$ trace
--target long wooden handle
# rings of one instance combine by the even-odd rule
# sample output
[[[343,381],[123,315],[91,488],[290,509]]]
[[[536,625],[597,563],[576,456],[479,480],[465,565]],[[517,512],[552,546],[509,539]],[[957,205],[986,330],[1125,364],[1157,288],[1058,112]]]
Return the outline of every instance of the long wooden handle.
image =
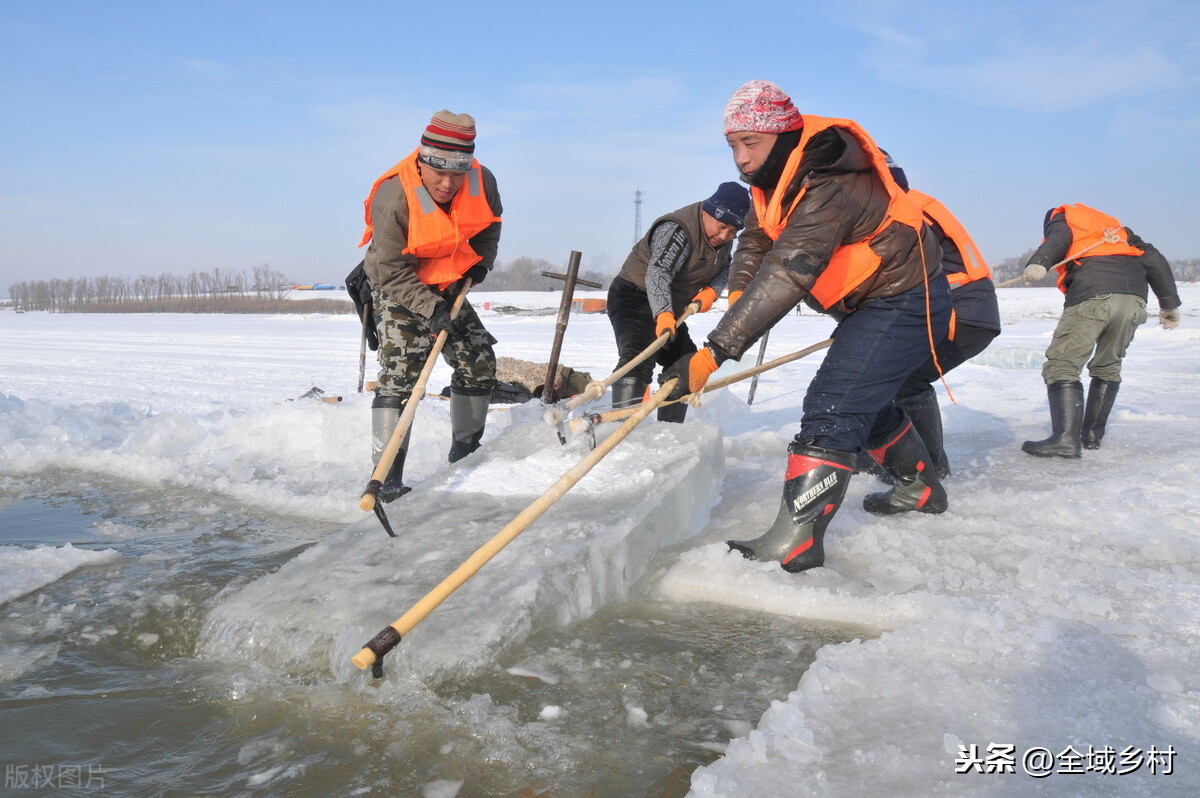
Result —
[[[670,332],[663,332],[658,338],[635,357],[601,381],[594,381],[588,384],[583,391],[566,402],[562,409],[564,414],[568,414],[572,411],[585,404],[601,397],[608,388],[661,348],[670,340],[671,336]],[[677,325],[699,310],[699,302],[691,302],[677,319]]]
[[[654,410],[666,400],[676,382],[673,378],[666,383],[617,429],[564,474],[551,486],[486,543],[478,549],[454,571],[403,615],[379,633],[350,660],[363,671],[370,667],[399,642],[402,636],[406,634],[455,591],[478,572],[481,568],[555,503]]]
[[[418,405],[425,394],[425,389],[438,357],[448,338],[447,332],[443,329],[438,334],[401,415],[360,499],[359,505],[362,510],[369,511],[374,509],[378,499],[378,492],[392,466],[414,417]],[[452,320],[456,317],[471,286],[470,280],[466,280],[451,308],[449,315]]]
[[[802,358],[831,345],[833,339],[829,338],[792,353],[768,362],[717,380],[707,383],[700,394],[704,394],[749,378]],[[621,420],[626,418],[638,409],[640,405],[574,418],[568,424],[570,431],[575,434],[581,433],[594,424]],[[697,394],[690,394],[680,399],[662,403],[671,404],[688,401]]]

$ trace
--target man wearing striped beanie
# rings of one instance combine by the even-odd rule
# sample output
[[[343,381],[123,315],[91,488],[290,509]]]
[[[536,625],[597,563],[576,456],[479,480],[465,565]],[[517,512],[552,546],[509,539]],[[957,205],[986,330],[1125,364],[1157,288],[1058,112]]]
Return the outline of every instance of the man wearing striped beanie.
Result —
[[[441,110],[435,113],[422,133],[417,148],[376,180],[364,204],[366,228],[359,246],[369,245],[362,265],[370,288],[380,368],[373,406],[373,458],[376,465],[430,355],[436,335],[446,332],[442,356],[452,368],[450,410],[452,439],[448,458],[452,463],[480,447],[490,395],[496,381],[495,339],[486,329],[469,302],[464,300],[454,320],[449,312],[464,285],[481,283],[495,263],[500,235],[502,206],[494,174],[475,159],[475,121],[470,115]],[[407,434],[378,497],[387,502],[408,491],[401,481],[408,441]]]

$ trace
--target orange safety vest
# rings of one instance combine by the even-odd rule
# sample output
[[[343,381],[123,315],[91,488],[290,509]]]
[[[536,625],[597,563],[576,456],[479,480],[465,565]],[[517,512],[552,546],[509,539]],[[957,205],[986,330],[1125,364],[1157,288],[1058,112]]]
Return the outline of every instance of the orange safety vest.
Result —
[[[991,277],[991,273],[981,253],[959,220],[938,200],[922,192],[910,189],[908,195],[915,200],[926,218],[937,223],[945,234],[958,250],[965,268],[965,272],[947,272],[946,276],[952,287]]]
[[[406,196],[408,212],[407,245],[402,253],[417,256],[416,274],[423,283],[443,288],[461,278],[470,268],[482,259],[470,246],[469,239],[492,224],[501,221],[488,204],[483,187],[482,167],[474,158],[463,186],[452,199],[449,212],[442,210],[422,183],[417,166],[418,149],[411,154],[388,170],[375,181],[364,203],[366,229],[358,246],[365,246],[373,236],[371,205],[376,192],[383,181],[398,176]]]
[[[789,157],[770,201],[761,189],[752,186],[751,193],[760,226],[773,241],[778,239],[792,213],[806,193],[807,187],[803,187],[785,211],[782,206],[784,192],[795,176],[808,143],[814,135],[832,127],[840,127],[852,133],[868,154],[890,197],[888,208],[876,230],[864,240],[837,247],[809,293],[826,309],[832,307],[878,270],[883,261],[870,247],[871,240],[895,221],[910,227],[919,235],[924,222],[921,209],[894,180],[888,167],[886,157],[864,129],[852,120],[803,115],[803,126],[800,141]]]
[[[1128,236],[1123,225],[1115,218],[1083,204],[1077,203],[1057,207],[1051,211],[1051,217],[1062,212],[1072,235],[1072,242],[1068,251],[1074,251],[1055,267],[1059,272],[1057,284],[1061,292],[1066,293],[1065,279],[1071,262],[1079,266],[1084,258],[1108,255],[1120,255],[1141,256],[1144,251],[1128,243]],[[1104,240],[1112,232],[1119,240],[1113,244]]]

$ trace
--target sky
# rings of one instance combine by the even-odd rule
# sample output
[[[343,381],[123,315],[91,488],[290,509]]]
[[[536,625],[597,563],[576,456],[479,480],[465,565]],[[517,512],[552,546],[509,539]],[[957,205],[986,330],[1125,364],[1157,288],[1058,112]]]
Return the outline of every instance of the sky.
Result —
[[[15,282],[52,277],[127,276],[270,267],[299,282],[339,282],[361,257],[362,201],[377,176],[412,151],[432,113],[443,108],[477,118],[477,157],[496,174],[505,207],[500,263],[527,256],[562,264],[578,249],[585,269],[616,272],[634,241],[638,190],[642,231],[658,216],[706,197],[723,181],[737,179],[720,126],[725,101],[747,79],[771,79],[791,95],[801,112],[856,120],[906,169],[912,185],[941,199],[968,226],[987,259],[998,262],[1036,247],[1047,208],[1079,201],[1112,213],[1173,259],[1199,257],[1192,190],[1200,174],[1200,5],[1190,2],[905,2],[858,0],[839,3],[739,2],[672,4],[456,3],[452,9],[372,2],[338,4],[271,0],[162,3],[0,2],[0,246],[0,296]]]

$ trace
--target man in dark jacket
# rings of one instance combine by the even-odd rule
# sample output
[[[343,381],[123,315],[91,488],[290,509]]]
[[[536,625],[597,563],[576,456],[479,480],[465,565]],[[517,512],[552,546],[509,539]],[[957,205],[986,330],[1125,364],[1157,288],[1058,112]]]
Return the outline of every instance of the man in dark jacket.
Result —
[[[855,122],[800,114],[778,85],[752,80],[734,93],[725,110],[725,135],[743,180],[750,183],[753,205],[732,263],[730,287],[733,304],[708,338],[707,346],[675,363],[660,379],[679,379],[671,398],[700,390],[724,359],[736,359],[801,300],[839,320],[834,340],[806,393],[800,431],[790,445],[781,504],[774,525],[758,539],[728,543],[749,558],[778,560],[786,570],[797,572],[824,564],[823,532],[843,500],[860,451],[867,447],[895,481],[891,490],[866,496],[863,507],[872,513],[944,512],[948,502],[919,435],[892,401],[904,380],[928,358],[932,346],[946,335],[951,305],[949,287],[940,267],[941,253],[919,210],[890,175],[883,152]]]
[[[670,333],[671,341],[613,385],[613,407],[625,407],[639,403],[652,376],[655,361],[664,367],[697,350],[685,323],[677,323],[677,318],[691,302],[698,302],[700,312],[707,312],[726,285],[733,239],[742,227],[749,205],[748,191],[734,182],[721,184],[713,195],[702,202],[693,203],[656,219],[628,256],[618,276],[610,283],[606,309],[615,334],[619,357],[617,370],[632,360],[664,333]],[[688,405],[678,403],[658,408],[658,420],[682,423]]]
[[[1148,288],[1153,290],[1159,302],[1161,326],[1170,330],[1179,324],[1181,304],[1169,263],[1159,251],[1113,217],[1079,203],[1052,208],[1043,219],[1044,239],[1024,269],[1027,280],[1042,280],[1050,267],[1059,270],[1058,286],[1065,295],[1064,310],[1048,348],[1042,374],[1048,392],[1052,429],[1049,439],[1023,442],[1022,451],[1038,457],[1081,458],[1081,448],[1099,449],[1119,386],[1122,362],[1138,326],[1145,322]],[[1081,374],[1086,363],[1091,379],[1085,405]]]
[[[452,437],[448,458],[452,463],[477,449],[484,430],[490,394],[496,382],[495,338],[485,328],[469,302],[464,301],[455,320],[448,313],[465,280],[479,285],[494,265],[500,236],[502,206],[494,175],[474,158],[476,123],[471,116],[443,110],[436,113],[423,132],[418,148],[376,180],[365,203],[367,227],[360,245],[369,244],[364,261],[376,323],[380,368],[373,408],[373,459],[377,462],[432,350],[435,335],[448,332],[442,357],[452,368],[450,409]],[[401,480],[408,444],[407,435],[378,496],[388,502],[408,491]]]

